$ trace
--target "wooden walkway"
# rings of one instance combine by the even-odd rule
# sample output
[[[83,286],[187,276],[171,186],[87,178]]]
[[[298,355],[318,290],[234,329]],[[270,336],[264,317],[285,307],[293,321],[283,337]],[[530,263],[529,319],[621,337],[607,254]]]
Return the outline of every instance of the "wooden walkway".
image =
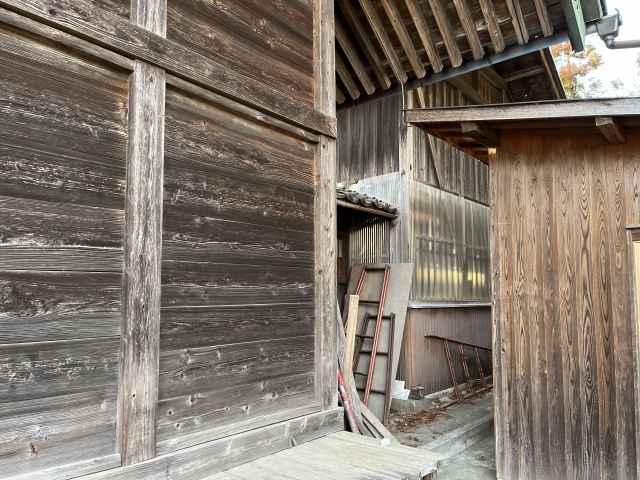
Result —
[[[209,480],[327,480],[418,480],[435,478],[438,460],[438,455],[425,450],[398,445],[384,446],[377,440],[346,432],[339,432],[321,438],[240,466],[213,476]]]

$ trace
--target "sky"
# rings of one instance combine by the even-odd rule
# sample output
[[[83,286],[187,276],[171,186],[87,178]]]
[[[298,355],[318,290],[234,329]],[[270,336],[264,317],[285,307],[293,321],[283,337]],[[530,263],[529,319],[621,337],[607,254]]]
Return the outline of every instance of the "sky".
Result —
[[[640,54],[640,49],[632,49],[612,50],[607,48],[596,33],[587,37],[587,41],[593,45],[602,56],[603,62],[599,69],[587,76],[586,81],[599,80],[602,85],[602,93],[597,95],[610,97],[627,96],[640,96],[640,67],[637,62]],[[640,39],[640,0],[607,0],[609,14],[614,13],[617,8],[622,15],[623,22],[618,39]],[[622,85],[619,89],[615,89],[611,83],[617,81],[621,81]]]

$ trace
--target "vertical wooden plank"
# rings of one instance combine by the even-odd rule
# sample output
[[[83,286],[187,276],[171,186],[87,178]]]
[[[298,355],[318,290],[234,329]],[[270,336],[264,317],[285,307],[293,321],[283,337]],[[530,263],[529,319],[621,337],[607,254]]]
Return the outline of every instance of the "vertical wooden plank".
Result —
[[[346,334],[345,332],[346,344],[345,357],[343,363],[344,376],[349,388],[353,378],[353,364],[355,341],[356,329],[358,322],[358,315],[359,295],[349,295],[346,322]]]
[[[131,0],[130,20],[133,24],[146,29],[163,37],[166,37],[167,11],[167,0]]]
[[[315,154],[314,242],[315,272],[315,286],[314,290],[316,331],[316,388],[323,410],[337,407],[338,397],[337,386],[336,325],[337,307],[336,262],[337,236],[336,213],[336,140],[322,135]],[[334,0],[314,0],[314,102],[316,110],[332,117],[336,117],[335,84],[335,43]]]
[[[160,279],[164,137],[165,70],[137,61],[130,79],[129,120],[129,144],[128,148],[124,246],[125,272],[123,283],[123,316],[121,372],[118,407],[118,433],[120,450],[124,465],[135,463],[152,457],[155,453],[155,431],[157,399],[160,307]]]

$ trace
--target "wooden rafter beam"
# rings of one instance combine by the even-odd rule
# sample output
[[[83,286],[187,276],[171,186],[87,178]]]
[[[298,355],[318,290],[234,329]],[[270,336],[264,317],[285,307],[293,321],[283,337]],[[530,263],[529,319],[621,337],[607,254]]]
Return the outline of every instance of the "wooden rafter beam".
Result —
[[[431,35],[427,22],[416,0],[405,0],[405,3],[408,9],[414,24],[417,30],[430,62],[432,68],[435,72],[439,72],[443,70],[443,64]]]
[[[546,69],[544,65],[537,65],[523,70],[517,71],[507,76],[503,77],[504,81],[508,83],[534,76],[541,74],[546,73]]]
[[[521,46],[529,42],[529,36],[526,24],[522,10],[519,0],[506,0],[506,2],[511,18],[518,42]]]
[[[553,65],[553,59],[549,50],[550,49],[543,49],[539,51],[539,52],[548,77],[555,95],[557,99],[562,99],[566,97],[562,83],[556,69]]]
[[[355,48],[341,23],[336,18],[335,28],[336,38],[342,50],[346,56],[353,70],[363,86],[366,93],[370,95],[374,93],[376,89],[369,75],[366,70],[364,65],[360,59]]]
[[[486,79],[491,84],[498,89],[506,89],[507,85],[503,77],[492,67],[488,67],[481,70],[479,70],[480,75]]]
[[[545,0],[534,0],[536,11],[540,24],[543,34],[546,37],[551,36],[554,32],[554,28],[546,5]]]
[[[346,99],[344,93],[340,88],[336,86],[336,100],[338,104],[340,104],[344,103]]]
[[[428,0],[434,17],[436,21],[451,63],[452,67],[459,67],[462,63],[462,57],[452,28],[449,19],[447,12],[443,5],[441,0]]]
[[[492,148],[499,146],[499,138],[496,132],[490,128],[480,123],[474,122],[463,122],[461,125],[462,134],[473,139],[479,143],[487,147]]]
[[[398,81],[403,84],[407,81],[407,75],[396,52],[390,39],[385,30],[382,22],[371,0],[358,0],[361,6],[369,23],[385,54]]]
[[[493,0],[479,0],[480,5],[492,43],[495,52],[499,53],[505,50],[505,42],[495,10]]]
[[[471,48],[474,59],[479,60],[484,56],[484,50],[477,31],[476,26],[467,3],[467,0],[453,0],[459,18],[469,44]]]
[[[361,94],[355,82],[341,56],[338,52],[336,52],[335,61],[336,71],[340,79],[347,90],[350,97],[355,100],[355,99],[359,98]]]
[[[622,127],[617,123],[613,117],[596,117],[595,122],[596,126],[600,132],[610,144],[622,144],[626,143],[626,136]]]
[[[396,0],[382,0],[382,4],[390,22],[399,39],[405,54],[418,78],[422,78],[426,75],[426,71],[424,65],[420,59],[412,40],[405,26],[397,7],[394,2]]]
[[[446,81],[457,89],[466,99],[475,104],[483,104],[487,102],[484,99],[476,89],[468,82],[464,78],[460,77],[455,77]]]
[[[366,32],[364,25],[356,14],[352,0],[340,0],[339,4],[347,22],[351,26],[357,37],[358,43],[365,54],[368,58],[369,62],[373,67],[374,72],[382,88],[386,90],[391,87],[392,83],[386,72],[383,61],[378,54],[377,48],[370,39]]]

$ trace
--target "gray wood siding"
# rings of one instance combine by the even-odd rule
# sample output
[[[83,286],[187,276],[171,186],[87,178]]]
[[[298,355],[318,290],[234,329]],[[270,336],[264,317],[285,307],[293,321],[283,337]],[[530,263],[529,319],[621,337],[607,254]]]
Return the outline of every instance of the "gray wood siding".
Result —
[[[166,111],[160,377],[159,384],[158,452],[162,452],[190,445],[225,434],[245,430],[286,411],[314,404],[313,219],[313,148],[308,144],[257,122],[234,116],[214,104],[169,88]]]
[[[313,5],[312,1],[280,2],[263,2],[255,0],[226,2],[222,4],[209,0],[168,0],[167,39],[175,41],[200,54],[222,63],[226,67],[247,77],[254,78],[276,90],[283,96],[289,96],[306,105],[312,106],[314,101],[313,76]]]
[[[2,107],[0,153],[0,326],[0,469],[4,477],[21,474],[31,477],[36,471],[53,468],[50,475],[62,478],[120,465],[115,443],[116,394],[119,364],[121,313],[122,251],[125,161],[127,137],[127,74],[6,27],[0,27],[0,103]]]

